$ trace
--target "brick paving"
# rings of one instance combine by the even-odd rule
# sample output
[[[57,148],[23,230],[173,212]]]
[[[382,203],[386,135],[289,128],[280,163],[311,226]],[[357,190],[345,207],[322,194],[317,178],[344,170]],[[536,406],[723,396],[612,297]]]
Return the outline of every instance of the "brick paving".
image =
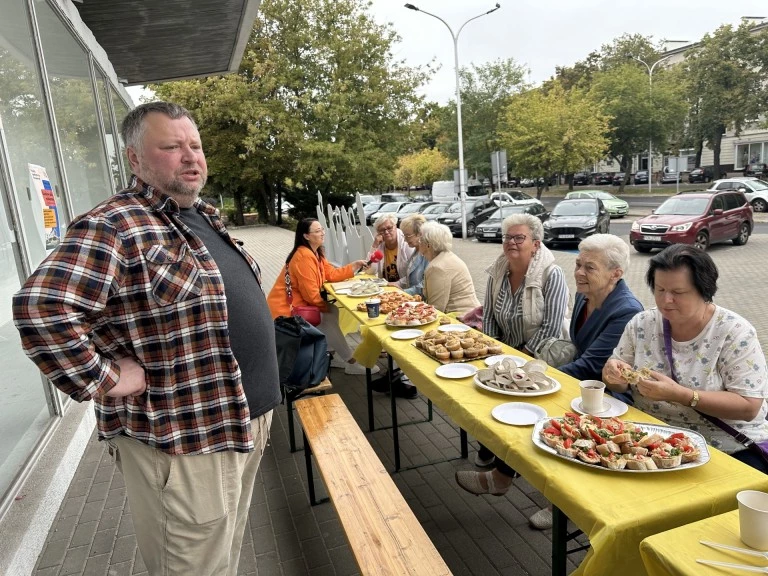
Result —
[[[526,518],[545,503],[544,498],[521,478],[504,497],[473,497],[455,486],[453,471],[472,467],[470,462],[458,459],[394,474],[394,481],[455,575],[544,575],[550,573],[551,532],[530,530]],[[359,573],[332,505],[309,506],[302,452],[289,452],[285,406],[276,410],[270,443],[259,471],[243,545],[239,575],[351,575]],[[108,576],[139,575],[148,573],[139,555],[122,477],[115,469],[106,450],[93,437],[87,448],[52,527],[34,572],[35,576],[73,575]],[[766,274],[763,259],[768,253],[768,235],[756,235],[743,247],[716,245],[709,250],[721,270],[720,289],[715,301],[746,316],[756,327],[764,350],[768,344],[768,310],[762,303]],[[406,467],[458,455],[458,429],[436,409],[433,421],[401,428],[402,465]],[[292,243],[293,233],[270,227],[250,227],[234,231],[262,266],[266,289],[270,288]],[[363,378],[333,368],[331,375],[335,392],[340,393],[356,420],[367,430],[367,413]],[[453,250],[469,264],[481,300],[485,289],[484,270],[500,251],[500,245],[455,240]],[[646,307],[653,301],[643,281],[648,255],[634,253],[626,281]],[[391,435],[388,430],[378,430],[366,435],[387,469],[393,469]],[[400,422],[423,420],[426,415],[426,404],[422,398],[414,401],[399,400]],[[572,273],[575,250],[555,250],[556,260],[563,266],[573,292]],[[375,395],[377,427],[389,422],[389,399]],[[568,560],[572,570],[580,556]],[[324,493],[319,481],[319,497]]]

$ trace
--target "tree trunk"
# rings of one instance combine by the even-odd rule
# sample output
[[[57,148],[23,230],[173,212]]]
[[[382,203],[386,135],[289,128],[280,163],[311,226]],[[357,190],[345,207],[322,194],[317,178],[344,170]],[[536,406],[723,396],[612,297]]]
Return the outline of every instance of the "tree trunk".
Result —
[[[276,224],[281,227],[282,224],[282,193],[283,189],[282,184],[278,182],[276,187],[277,191],[276,212]]]
[[[624,191],[625,185],[628,181],[630,176],[628,171],[629,161],[630,156],[628,154],[624,154],[619,161],[620,172],[624,172],[624,177],[621,181],[619,187],[618,194],[622,194]]]
[[[238,187],[233,190],[233,194],[235,210],[234,224],[241,227],[244,223],[244,213],[243,192],[241,188]]]
[[[723,134],[725,131],[725,126],[719,126],[715,132],[716,132],[712,140],[713,150],[714,164],[713,173],[715,178],[719,178],[720,172],[720,158],[722,139]]]
[[[696,153],[695,158],[695,167],[701,167],[701,159],[703,151],[704,139],[699,137],[695,144],[695,149]]]
[[[574,186],[573,181],[574,174],[572,173],[567,175],[568,184],[568,188],[569,192],[574,190]]]

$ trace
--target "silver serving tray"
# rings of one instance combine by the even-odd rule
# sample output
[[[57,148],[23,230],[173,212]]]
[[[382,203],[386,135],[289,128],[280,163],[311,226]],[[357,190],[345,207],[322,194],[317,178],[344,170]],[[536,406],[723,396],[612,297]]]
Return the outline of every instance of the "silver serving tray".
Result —
[[[686,429],[648,423],[624,421],[638,426],[649,434],[657,433],[666,437],[677,432],[682,432],[692,440],[700,450],[700,456],[697,461],[683,464],[674,468],[651,470],[612,469],[596,464],[590,464],[577,459],[559,454],[555,449],[546,445],[540,437],[540,433],[543,428],[552,418],[548,417],[540,420],[535,424],[532,435],[533,444],[542,450],[558,458],[583,466],[607,472],[642,474],[651,473],[674,472],[699,467],[709,462],[710,456],[705,439],[699,433]],[[555,418],[554,419],[562,422],[563,418]]]

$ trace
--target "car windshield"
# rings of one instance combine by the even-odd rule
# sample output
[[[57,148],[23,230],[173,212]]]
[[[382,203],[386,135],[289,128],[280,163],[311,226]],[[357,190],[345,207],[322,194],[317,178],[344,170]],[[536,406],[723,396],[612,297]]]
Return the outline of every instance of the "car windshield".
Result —
[[[436,204],[426,208],[421,214],[438,214],[443,212],[447,210],[448,205],[444,204]]]
[[[591,200],[579,201],[581,200],[573,200],[575,201],[560,202],[554,209],[552,213],[553,216],[591,216],[596,214],[596,202]]]
[[[381,206],[380,210],[378,211],[385,212],[396,212],[401,205],[401,203],[399,202],[390,202]]]
[[[461,205],[460,201],[455,203],[451,204],[449,208],[445,212],[452,213],[461,213]]]
[[[661,215],[684,215],[688,216],[704,214],[709,203],[709,198],[695,197],[673,197],[664,202],[655,210],[654,214]]]
[[[609,193],[603,191],[600,191],[593,193],[596,198],[603,200],[616,200],[616,197]]]
[[[365,205],[364,208],[364,212],[367,213],[372,213],[378,211],[379,209],[383,204],[381,203],[377,203],[373,202],[375,203],[370,203]]]
[[[505,217],[513,214],[522,213],[526,211],[526,206],[505,206],[502,208],[497,209],[489,216],[488,220],[499,220]]]
[[[529,195],[522,192],[513,192],[509,194],[511,195],[513,199],[518,200],[528,200],[533,198]]]
[[[768,190],[768,184],[762,181],[758,180],[753,180],[755,181],[750,181],[750,184],[752,188],[756,191],[761,191]]]

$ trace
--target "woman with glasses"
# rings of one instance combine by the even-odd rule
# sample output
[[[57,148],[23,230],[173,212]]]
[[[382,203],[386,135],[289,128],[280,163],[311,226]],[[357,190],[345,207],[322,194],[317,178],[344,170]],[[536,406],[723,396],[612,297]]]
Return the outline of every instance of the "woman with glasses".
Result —
[[[353,277],[355,272],[366,264],[364,260],[359,260],[337,269],[325,259],[323,246],[325,235],[325,230],[317,219],[305,218],[298,223],[295,235],[294,247],[286,259],[285,267],[278,276],[267,300],[273,317],[292,315],[292,307],[301,306],[317,306],[321,312],[321,323],[317,326],[326,336],[329,346],[342,359],[346,374],[365,374],[365,368],[357,364],[339,326],[337,306],[326,304],[321,295],[321,288],[326,281],[337,282]],[[292,301],[289,302],[288,291],[290,287]],[[371,372],[378,372],[377,366]]]
[[[427,222],[421,229],[420,250],[429,263],[424,274],[424,300],[446,314],[456,313],[457,316],[462,316],[480,305],[476,295],[471,275],[465,262],[452,252],[452,235],[450,230],[447,226],[434,222]]]
[[[373,265],[373,273],[389,282],[398,282],[407,276],[407,263],[415,249],[409,245],[402,231],[397,228],[397,216],[393,213],[386,213],[378,217],[374,224],[376,234],[371,251],[378,249],[384,254],[384,258],[379,262]]]
[[[414,214],[404,218],[400,225],[400,229],[403,234],[408,246],[414,249],[413,253],[407,261],[406,266],[406,274],[399,281],[390,283],[400,288],[409,294],[423,296],[423,288],[424,272],[429,262],[419,250],[422,226],[426,223],[426,218],[420,214]]]
[[[542,244],[543,226],[537,217],[527,214],[513,214],[502,221],[503,254],[487,269],[489,276],[483,308],[483,332],[531,356],[539,343],[549,338],[568,338],[567,314],[568,310],[569,292],[562,269],[554,263],[554,255]],[[501,495],[507,492],[516,472],[482,444],[474,460],[478,466],[485,467],[495,463],[495,469],[487,472],[460,471],[456,473],[456,481],[464,489],[474,494],[488,494]]]

